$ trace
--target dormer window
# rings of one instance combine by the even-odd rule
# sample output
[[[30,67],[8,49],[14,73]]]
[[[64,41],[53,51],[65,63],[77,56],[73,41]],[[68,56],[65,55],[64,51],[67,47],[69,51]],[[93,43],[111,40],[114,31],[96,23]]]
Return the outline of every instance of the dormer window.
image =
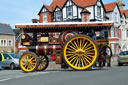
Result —
[[[71,6],[67,8],[67,17],[70,18],[72,17],[72,7]]]
[[[101,7],[99,6],[97,6],[97,14],[98,18],[101,18]]]
[[[47,22],[47,13],[43,13],[43,22]]]
[[[115,12],[115,21],[117,24],[118,20],[118,14],[119,13]]]
[[[62,17],[61,15],[61,11],[57,11],[56,14],[56,21],[61,21]]]

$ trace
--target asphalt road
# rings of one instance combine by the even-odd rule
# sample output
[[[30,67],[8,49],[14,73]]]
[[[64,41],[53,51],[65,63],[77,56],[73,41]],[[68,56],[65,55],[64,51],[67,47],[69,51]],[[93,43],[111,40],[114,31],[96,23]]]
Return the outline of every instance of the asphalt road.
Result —
[[[64,70],[48,70],[41,72],[24,73],[20,70],[13,70],[15,71],[9,70],[4,70],[0,71],[0,85],[128,85],[128,66],[124,66],[120,67],[115,66],[111,68],[105,68],[92,70],[86,71],[82,71]]]

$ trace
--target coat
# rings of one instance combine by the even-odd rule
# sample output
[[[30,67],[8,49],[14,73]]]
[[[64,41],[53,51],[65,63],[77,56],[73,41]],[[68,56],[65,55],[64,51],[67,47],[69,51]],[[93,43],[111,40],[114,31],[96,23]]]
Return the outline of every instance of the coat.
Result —
[[[4,56],[1,52],[0,55],[0,61],[4,62]]]

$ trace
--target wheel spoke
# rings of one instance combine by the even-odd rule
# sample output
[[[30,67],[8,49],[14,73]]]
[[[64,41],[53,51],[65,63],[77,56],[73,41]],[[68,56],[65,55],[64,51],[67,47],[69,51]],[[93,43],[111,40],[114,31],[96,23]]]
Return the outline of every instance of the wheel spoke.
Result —
[[[72,49],[77,50],[75,48],[70,45],[68,46],[72,48]]]
[[[85,36],[86,37],[82,36],[76,36],[67,41],[67,42],[65,45],[63,54],[64,52],[64,58],[67,64],[73,68],[76,69],[80,70],[87,69],[93,65],[94,62],[95,64],[96,59],[98,52],[97,54],[97,49],[95,44],[90,38]]]
[[[77,39],[78,50],[79,49],[80,49],[79,39]]]
[[[76,46],[78,50],[79,48],[75,41],[74,42]]]
[[[67,50],[76,51],[73,49],[67,48]]]
[[[77,48],[73,43],[72,41],[71,44],[76,50]]]
[[[86,46],[88,42],[88,40],[84,45],[82,49],[84,49]]]
[[[74,65],[78,57],[79,56],[77,56],[72,64]]]
[[[81,46],[82,42],[80,38],[80,46],[79,46],[81,50],[82,47]]]

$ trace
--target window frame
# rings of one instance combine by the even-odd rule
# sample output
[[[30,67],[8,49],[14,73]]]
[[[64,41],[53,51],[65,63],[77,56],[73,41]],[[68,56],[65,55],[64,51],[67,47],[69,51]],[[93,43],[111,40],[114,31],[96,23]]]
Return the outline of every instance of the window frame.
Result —
[[[116,44],[111,44],[112,53],[114,54],[115,52],[114,53],[115,49],[115,46],[114,45]]]
[[[118,37],[118,31],[116,26],[115,29],[115,37]]]
[[[73,7],[72,6],[68,6],[67,9],[67,13],[67,17],[70,18],[73,16]],[[72,10],[68,10],[70,7],[71,9]],[[70,12],[71,14],[72,15],[69,14]]]
[[[13,45],[13,44],[12,40],[8,40],[8,47],[12,47]],[[9,41],[11,41],[11,46],[9,42]]]
[[[47,19],[47,12],[43,12],[43,22],[48,22]]]
[[[56,14],[55,20],[58,21],[62,21],[62,12],[60,11],[56,11],[55,16]],[[59,15],[58,16],[58,14],[59,14]]]
[[[101,18],[101,6],[97,6],[97,17],[100,18]],[[98,9],[99,9],[99,10],[98,11]]]
[[[114,18],[116,23],[118,23],[118,13],[116,11],[115,14]]]
[[[113,39],[114,35],[114,28],[112,26],[111,31],[111,36]]]

